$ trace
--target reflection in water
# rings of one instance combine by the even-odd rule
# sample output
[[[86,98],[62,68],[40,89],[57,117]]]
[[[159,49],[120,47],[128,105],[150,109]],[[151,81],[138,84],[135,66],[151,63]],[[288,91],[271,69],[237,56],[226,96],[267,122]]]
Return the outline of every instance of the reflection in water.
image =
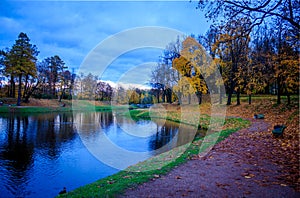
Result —
[[[190,133],[188,128],[182,128],[177,124],[169,122],[142,120],[134,121],[125,117],[121,117],[109,112],[91,112],[89,113],[59,113],[20,115],[0,115],[0,187],[1,197],[54,197],[65,186],[70,190],[107,176],[117,172],[118,170],[108,166],[95,158],[83,145],[82,141],[94,146],[96,149],[104,151],[109,159],[115,158],[119,163],[123,163],[117,156],[111,155],[109,150],[103,145],[99,143],[105,136],[116,146],[129,151],[151,153],[147,157],[166,151],[180,145],[187,143],[193,139],[193,133]],[[132,164],[145,159],[146,158],[139,158],[132,161],[128,160]]]
[[[39,114],[34,116],[18,115],[5,115],[1,116],[0,129],[1,127],[0,152],[1,180],[1,192],[4,192],[8,196],[29,196],[30,194],[26,190],[27,186],[30,181],[32,172],[35,168],[35,158],[41,155],[49,159],[54,160],[60,156],[61,148],[62,143],[68,140],[72,140],[75,135],[72,124],[64,124],[68,122],[72,123],[72,116],[61,114]],[[8,189],[3,189],[5,187]]]

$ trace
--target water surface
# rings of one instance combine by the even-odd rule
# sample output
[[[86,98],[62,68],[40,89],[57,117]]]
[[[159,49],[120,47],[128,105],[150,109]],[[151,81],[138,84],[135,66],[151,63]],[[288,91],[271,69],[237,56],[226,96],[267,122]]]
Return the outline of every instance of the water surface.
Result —
[[[179,128],[178,124],[161,121],[141,120],[135,121],[125,117],[116,116],[113,112],[93,112],[91,113],[55,113],[20,115],[0,115],[0,197],[54,197],[65,187],[70,190],[95,181],[99,179],[118,172],[119,170],[108,165],[97,158],[90,152],[89,147],[92,145],[108,154],[110,153],[104,145],[99,144],[104,137],[108,138],[116,147],[121,148],[130,152],[147,153],[143,156],[133,160],[129,163],[133,164],[152,156],[161,153],[188,142],[192,139],[193,134],[186,133],[184,128]],[[114,159],[115,163],[120,163],[119,158],[110,155],[107,158]]]

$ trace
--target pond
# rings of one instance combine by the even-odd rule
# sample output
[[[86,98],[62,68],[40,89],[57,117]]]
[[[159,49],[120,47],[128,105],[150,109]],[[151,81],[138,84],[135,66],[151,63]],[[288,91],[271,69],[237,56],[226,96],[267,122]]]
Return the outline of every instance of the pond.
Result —
[[[118,172],[118,171],[138,162],[193,140],[194,134],[187,131],[191,130],[175,123],[158,120],[134,120],[125,117],[119,116],[112,112],[90,112],[88,113],[55,113],[20,115],[0,115],[0,197],[55,197],[64,186],[69,190],[71,190]],[[106,145],[107,142],[119,149],[129,152],[141,154],[124,161],[117,149],[117,153],[110,147]],[[97,153],[94,151],[102,151]]]

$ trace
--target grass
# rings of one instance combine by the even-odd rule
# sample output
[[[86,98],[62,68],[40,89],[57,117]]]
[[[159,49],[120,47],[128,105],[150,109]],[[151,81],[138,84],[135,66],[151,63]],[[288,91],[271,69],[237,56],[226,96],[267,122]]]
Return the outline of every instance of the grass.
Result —
[[[71,108],[55,107],[57,108],[49,107],[26,107],[8,106],[4,106],[0,107],[0,113],[43,113],[48,112],[69,112],[73,110]]]
[[[239,130],[239,129],[247,127],[250,123],[249,121],[238,118],[227,118],[225,124],[227,128],[221,131],[209,135],[204,138],[196,137],[193,142],[173,149],[169,151],[153,157],[145,161],[141,162],[115,174],[99,180],[93,183],[86,185],[68,193],[58,197],[114,197],[129,188],[133,188],[138,185],[159,177],[167,173],[174,168],[184,163],[195,155],[205,151],[210,148],[215,144],[223,140],[231,134]],[[150,119],[150,114],[148,110],[132,110],[124,114],[126,116],[130,116],[135,119],[142,118]],[[179,122],[180,115],[175,116],[175,111],[171,114],[167,114],[167,119]],[[200,118],[201,119],[206,121],[210,119],[210,117],[206,115]]]
[[[268,100],[276,102],[277,100],[277,95],[252,95],[251,98],[252,101],[256,100]],[[249,96],[244,94],[243,93],[240,97],[240,101],[244,103],[248,103]],[[299,96],[297,95],[291,95],[291,101],[297,101],[299,100]],[[231,99],[232,104],[236,103],[237,99],[236,95],[234,93],[232,96],[232,101]],[[281,100],[283,103],[287,102],[287,96],[283,95],[282,97],[281,95]],[[227,101],[227,98],[224,98],[224,101]]]
[[[0,113],[40,113],[59,112],[66,112],[79,111],[83,112],[90,111],[110,111],[114,108],[119,108],[117,107],[112,107],[108,105],[106,106],[86,106],[73,108],[71,107],[43,107],[23,106],[19,106],[21,107],[15,106],[1,106],[0,109]]]

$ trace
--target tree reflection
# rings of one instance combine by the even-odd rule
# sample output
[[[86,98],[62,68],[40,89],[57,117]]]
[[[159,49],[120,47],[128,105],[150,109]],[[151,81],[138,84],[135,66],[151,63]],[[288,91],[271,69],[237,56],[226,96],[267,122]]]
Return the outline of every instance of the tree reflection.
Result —
[[[149,142],[149,149],[152,150],[156,150],[160,149],[160,153],[163,152],[167,151],[179,146],[186,144],[190,142],[194,139],[196,131],[195,127],[186,125],[180,125],[176,123],[168,121],[164,123],[158,120],[155,120],[157,127],[156,135],[152,136]],[[163,147],[167,145],[169,146],[164,148]]]
[[[3,124],[0,131],[4,137],[0,142],[0,165],[6,170],[1,174],[5,174],[5,181],[0,182],[2,185],[7,183],[15,196],[20,196],[22,193],[22,186],[26,184],[28,180],[30,172],[34,164],[34,160],[40,157],[52,160],[60,156],[62,143],[70,140],[75,137],[75,132],[73,128],[73,122],[72,114],[35,114],[30,116],[28,115],[2,115],[0,118]]]
[[[157,129],[156,134],[152,136],[149,142],[149,146],[150,150],[156,150],[161,148],[166,145],[174,138],[178,131],[178,127],[168,124],[170,123],[166,123],[163,125],[159,125],[157,122]]]

